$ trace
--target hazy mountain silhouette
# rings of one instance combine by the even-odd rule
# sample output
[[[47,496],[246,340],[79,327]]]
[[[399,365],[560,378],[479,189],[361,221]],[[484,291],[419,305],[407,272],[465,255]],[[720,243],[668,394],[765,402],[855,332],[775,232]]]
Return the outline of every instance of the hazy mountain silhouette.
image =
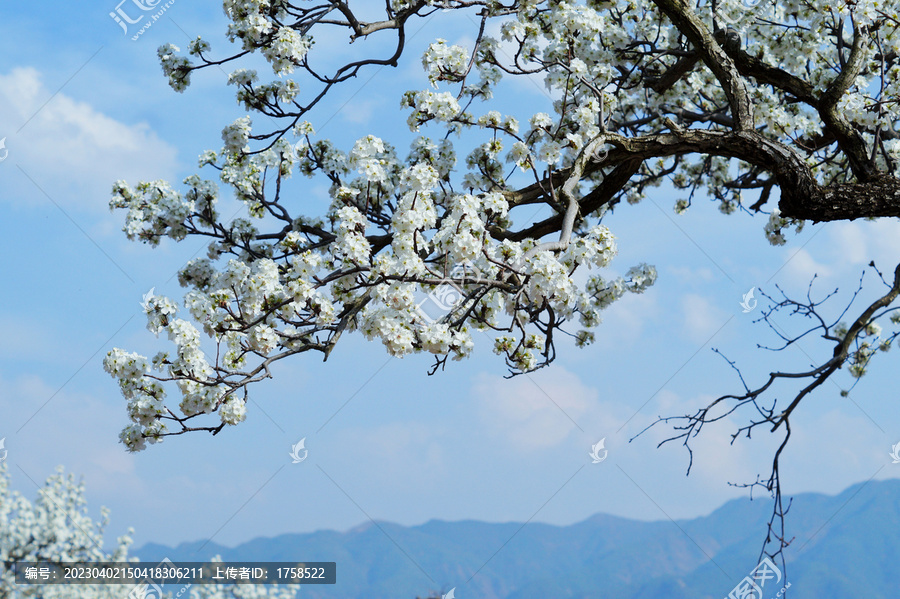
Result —
[[[538,524],[430,521],[419,526],[407,527],[385,522],[370,522],[345,532],[327,531],[255,539],[232,548],[204,542],[184,543],[172,548],[150,543],[134,553],[143,560],[205,561],[217,554],[227,561],[336,561],[337,585],[303,585],[298,598],[407,599],[456,588],[456,599],[525,599],[568,598],[669,599],[724,598],[756,565],[771,505],[767,500],[732,500],[706,517],[677,521],[640,522],[601,514],[567,527]],[[853,485],[839,495],[803,494],[795,496],[788,520],[788,538],[795,538],[788,551],[787,578],[766,584],[763,599],[773,599],[788,579],[792,583],[787,595],[792,599],[900,598],[900,479]]]

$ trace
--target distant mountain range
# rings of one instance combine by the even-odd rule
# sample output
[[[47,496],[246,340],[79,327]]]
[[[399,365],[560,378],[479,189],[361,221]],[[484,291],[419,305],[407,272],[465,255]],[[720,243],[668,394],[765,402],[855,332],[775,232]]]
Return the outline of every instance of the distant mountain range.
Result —
[[[769,500],[732,500],[707,517],[676,521],[641,522],[601,514],[567,527],[539,524],[430,521],[418,526],[406,527],[386,522],[368,523],[346,532],[324,531],[255,539],[232,548],[204,542],[184,543],[173,548],[150,543],[133,553],[143,561],[206,561],[218,554],[226,561],[336,561],[337,585],[302,585],[298,599],[414,599],[455,590],[455,599],[582,599],[724,599],[755,567],[771,506]],[[854,485],[837,496],[803,494],[795,496],[788,517],[788,538],[795,538],[788,550],[787,577],[766,582],[762,599],[773,599],[788,579],[791,585],[786,595],[792,599],[900,598],[900,479]],[[748,599],[761,599],[754,592]]]

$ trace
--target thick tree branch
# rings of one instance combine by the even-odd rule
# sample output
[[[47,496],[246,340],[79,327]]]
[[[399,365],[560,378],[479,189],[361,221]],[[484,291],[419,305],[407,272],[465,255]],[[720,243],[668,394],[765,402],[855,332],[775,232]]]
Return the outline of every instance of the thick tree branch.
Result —
[[[605,175],[603,181],[592,190],[581,198],[579,205],[579,213],[583,217],[592,213],[610,202],[617,195],[639,170],[643,163],[643,159],[635,158],[620,163],[609,174]],[[491,231],[492,237],[499,240],[508,239],[514,241],[520,241],[527,238],[534,238],[539,239],[546,235],[559,231],[562,223],[563,214],[556,214],[525,229],[515,232],[496,229]]]
[[[754,125],[751,103],[743,80],[732,60],[692,9],[684,0],[653,0],[659,8],[698,50],[701,58],[710,69],[720,83],[730,105],[736,128],[745,131],[753,129]]]
[[[791,148],[754,131],[727,132],[695,130],[681,130],[676,132],[642,136],[633,138],[612,134],[606,135],[606,142],[615,146],[602,165],[627,163],[633,165],[635,160],[645,161],[654,158],[691,154],[736,158],[773,174],[781,191],[780,209],[784,217],[817,222],[872,217],[900,217],[900,180],[890,175],[878,175],[866,183],[834,184],[825,187],[818,183],[803,158]],[[520,191],[507,193],[512,205],[521,204],[523,199],[539,197],[550,182],[545,180],[542,184],[534,184]],[[525,231],[548,232],[550,223],[561,224],[559,218],[555,216]],[[590,175],[601,167],[601,163],[594,163],[593,167],[585,168],[584,175]],[[570,171],[562,171],[556,180],[564,180]],[[518,240],[524,231],[507,237]],[[619,171],[620,175],[629,172],[630,168]]]
[[[854,175],[862,183],[874,178],[877,172],[862,137],[853,127],[837,107],[839,102],[861,72],[867,60],[868,34],[855,25],[853,44],[849,58],[839,74],[828,87],[821,97],[818,111],[829,130],[836,136],[839,145],[847,157]]]

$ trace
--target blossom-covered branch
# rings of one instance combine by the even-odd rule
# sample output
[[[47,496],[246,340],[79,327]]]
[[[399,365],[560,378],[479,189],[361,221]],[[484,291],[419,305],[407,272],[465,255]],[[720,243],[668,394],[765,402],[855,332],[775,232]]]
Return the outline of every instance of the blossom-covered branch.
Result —
[[[222,129],[223,146],[200,156],[200,166],[215,173],[219,182],[192,175],[180,192],[166,182],[115,183],[111,207],[124,211],[127,237],[153,245],[164,239],[208,238],[207,256],[190,262],[178,276],[186,291],[182,309],[173,300],[150,292],[143,301],[150,331],[167,336],[175,348],[150,358],[115,348],[104,365],[119,382],[132,423],[120,437],[131,451],[168,436],[201,430],[214,434],[245,419],[249,386],[271,376],[271,364],[308,351],[327,357],[344,334],[357,333],[381,342],[392,355],[426,353],[434,356],[434,370],[470,355],[477,340],[488,341],[514,375],[550,364],[562,334],[585,346],[593,340],[604,309],[628,292],[642,293],[657,277],[651,265],[617,267],[615,237],[607,224],[616,207],[638,202],[667,181],[682,193],[674,208],[683,213],[698,194],[710,196],[726,215],[739,209],[766,214],[765,234],[773,244],[785,243],[788,229],[812,221],[900,215],[898,108],[900,39],[897,10],[864,0],[824,8],[818,3],[768,4],[742,16],[737,0],[708,5],[672,0],[536,1],[390,0],[381,18],[363,17],[355,2],[293,3],[281,0],[227,0],[228,35],[241,49],[225,58],[214,58],[209,42],[191,42],[188,59],[170,44],[159,49],[162,66],[174,89],[184,92],[194,71],[232,64],[228,82],[248,113]],[[372,67],[401,64],[409,22],[426,17],[441,19],[444,11],[467,11],[474,26],[468,46],[435,40],[421,58],[428,85],[398,95],[409,128],[418,134],[407,153],[364,131],[348,150],[318,137],[304,117],[336,87]],[[506,77],[542,77],[553,99],[545,108],[518,106],[505,115],[491,101]],[[345,31],[351,56],[343,65],[316,54],[315,39]],[[298,174],[329,184],[329,205],[319,211],[309,210]],[[226,222],[217,211],[221,184],[247,207],[245,216]],[[259,73],[240,65],[253,52],[271,63],[274,80],[261,84]],[[365,45],[377,36],[396,36],[385,56]],[[177,406],[166,401],[170,389],[177,389]],[[551,212],[538,220],[533,216],[541,205]],[[723,19],[743,29],[721,29]]]

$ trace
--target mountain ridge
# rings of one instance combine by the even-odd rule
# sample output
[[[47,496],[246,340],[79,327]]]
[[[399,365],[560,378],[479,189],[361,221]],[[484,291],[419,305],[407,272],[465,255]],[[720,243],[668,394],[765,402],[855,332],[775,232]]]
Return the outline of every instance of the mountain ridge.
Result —
[[[676,520],[640,521],[599,513],[567,526],[535,523],[430,520],[412,527],[381,521],[366,522],[345,531],[327,530],[255,538],[233,547],[195,540],[170,547],[150,542],[133,553],[142,560],[205,561],[218,554],[226,561],[336,561],[337,585],[303,585],[301,597],[315,599],[335,597],[377,599],[421,597],[455,587],[458,598],[512,599],[612,597],[630,599],[723,598],[756,566],[771,508],[769,499],[732,499],[704,517]],[[792,582],[789,594],[793,598],[900,597],[900,574],[893,565],[900,562],[900,479],[856,483],[836,495],[805,493],[794,495],[787,521],[788,538],[795,539],[787,551],[787,577],[778,583]],[[766,586],[764,599],[773,598],[781,586],[771,591]]]

